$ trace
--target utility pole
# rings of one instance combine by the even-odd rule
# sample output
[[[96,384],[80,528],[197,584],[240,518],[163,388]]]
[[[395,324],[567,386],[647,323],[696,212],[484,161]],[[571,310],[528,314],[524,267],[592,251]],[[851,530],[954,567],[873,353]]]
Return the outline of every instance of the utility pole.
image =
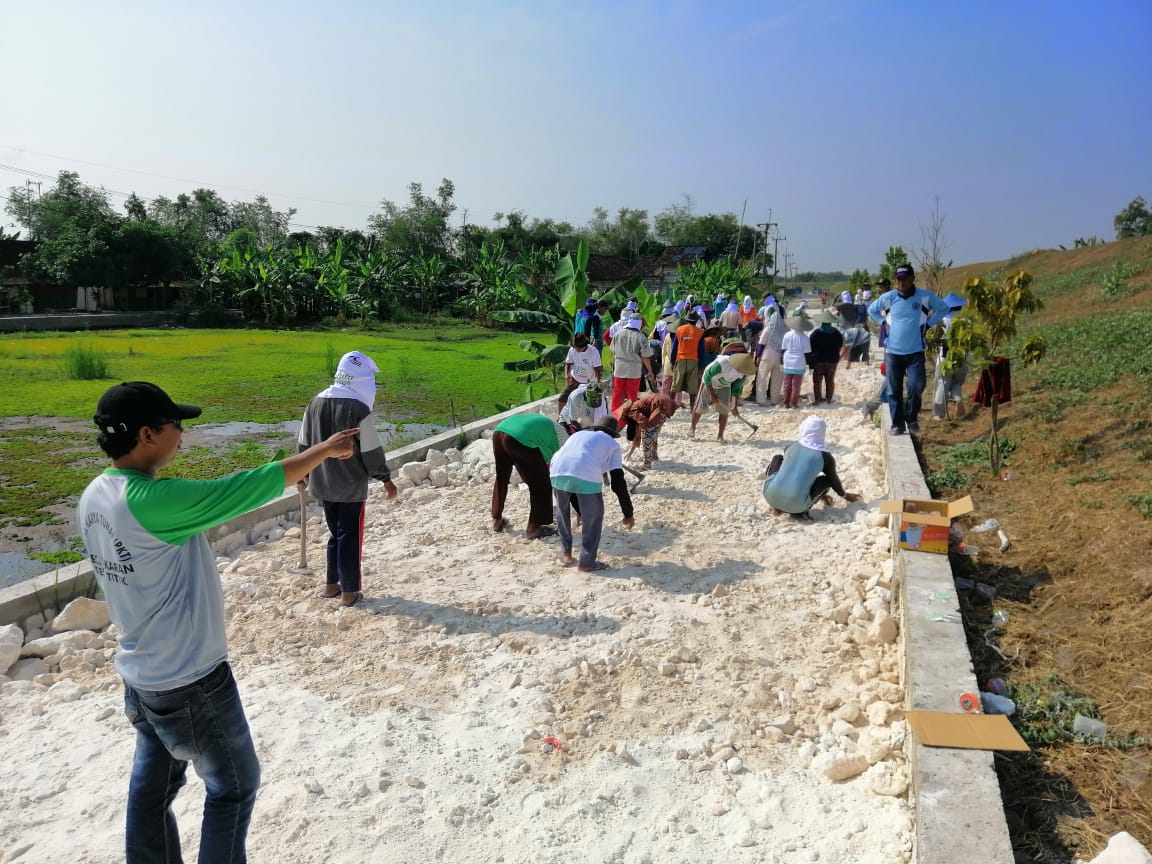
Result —
[[[773,275],[773,284],[775,284],[778,268],[778,249],[780,240],[787,240],[787,237],[782,237],[777,233],[774,246]]]
[[[769,215],[769,221],[765,223],[757,223],[757,227],[763,231],[764,237],[764,251],[766,254],[769,243],[770,234],[772,229],[778,227],[776,223],[771,221],[772,210],[770,208]]]

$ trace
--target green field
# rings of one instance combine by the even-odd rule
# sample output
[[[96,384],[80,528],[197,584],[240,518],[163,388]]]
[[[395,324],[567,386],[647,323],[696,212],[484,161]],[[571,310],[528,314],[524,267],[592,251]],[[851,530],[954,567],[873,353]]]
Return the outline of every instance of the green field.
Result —
[[[312,395],[331,381],[327,361],[329,349],[337,357],[350,350],[360,350],[374,358],[380,367],[377,412],[384,418],[446,424],[454,406],[457,417],[490,414],[496,404],[520,401],[525,388],[501,368],[502,361],[527,357],[516,345],[523,335],[463,325],[425,328],[400,327],[370,331],[324,332],[249,330],[141,330],[71,333],[33,333],[0,335],[0,375],[6,384],[0,394],[0,417],[35,415],[89,418],[100,393],[117,380],[150,380],[167,389],[176,399],[204,406],[204,416],[198,422],[248,421],[267,423],[296,418]],[[110,379],[89,381],[68,380],[62,358],[68,346],[82,344],[107,356]]]
[[[145,379],[161,385],[175,400],[203,406],[203,416],[187,425],[244,421],[268,424],[298,419],[310,398],[331,381],[330,365],[345,352],[360,349],[379,364],[376,413],[383,422],[451,425],[494,414],[497,405],[522,402],[525,386],[515,383],[515,374],[502,370],[502,361],[527,357],[517,346],[520,338],[539,336],[450,324],[437,327],[400,327],[370,331],[160,330],[6,334],[0,337],[0,423],[11,418],[44,417],[45,421],[0,430],[0,525],[37,525],[59,519],[43,508],[70,501],[107,462],[95,443],[96,429],[88,424],[100,395],[116,381]],[[282,433],[272,433],[255,442],[233,442],[214,447],[186,447],[165,473],[173,476],[208,477],[260,464],[280,446],[292,446]],[[80,344],[106,357],[110,377],[102,380],[70,380],[65,369],[64,352]]]

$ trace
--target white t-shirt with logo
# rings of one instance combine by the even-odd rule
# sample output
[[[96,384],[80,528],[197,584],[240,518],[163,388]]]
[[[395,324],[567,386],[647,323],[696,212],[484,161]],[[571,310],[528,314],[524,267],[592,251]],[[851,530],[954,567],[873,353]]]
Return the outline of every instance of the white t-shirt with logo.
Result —
[[[603,366],[599,351],[593,346],[589,346],[583,351],[579,351],[575,348],[570,348],[564,363],[571,365],[571,377],[579,383],[587,383],[594,380],[594,370]]]

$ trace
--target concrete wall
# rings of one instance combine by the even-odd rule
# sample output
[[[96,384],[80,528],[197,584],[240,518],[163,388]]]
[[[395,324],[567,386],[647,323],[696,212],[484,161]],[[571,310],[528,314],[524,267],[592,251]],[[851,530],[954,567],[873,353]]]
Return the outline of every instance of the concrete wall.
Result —
[[[1013,856],[992,752],[925,747],[909,739],[916,827],[916,861],[920,864],[968,864],[974,859],[986,862],[1012,862]],[[903,676],[907,710],[959,712],[958,697],[963,693],[978,693],[948,556],[903,550],[898,547],[899,520],[892,518],[893,528],[895,616],[901,625],[904,660]],[[889,417],[881,413],[890,498],[930,498],[910,436],[888,436]]]
[[[49,331],[80,331],[92,329],[135,327],[154,327],[160,324],[177,321],[177,312],[167,311],[49,314],[36,314],[16,316],[0,317],[0,332]]]
[[[95,592],[94,579],[90,564],[82,561],[0,590],[0,625],[20,621],[47,608],[58,609],[71,598]],[[298,521],[300,508],[299,497],[295,489],[285,491],[279,498],[217,527],[208,533],[209,540],[215,550],[227,554],[239,547],[252,544],[264,533],[276,525]],[[480,438],[507,417],[522,413],[555,413],[556,397],[552,396],[526,405],[461,426],[400,448],[390,454],[387,460],[390,469],[394,472],[403,464],[423,460],[429,450],[445,450]]]

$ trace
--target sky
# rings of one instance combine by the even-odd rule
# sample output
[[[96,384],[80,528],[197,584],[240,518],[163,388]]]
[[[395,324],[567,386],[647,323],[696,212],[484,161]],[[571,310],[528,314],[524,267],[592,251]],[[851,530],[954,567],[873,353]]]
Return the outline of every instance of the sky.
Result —
[[[78,172],[84,182],[149,198],[209,186],[231,201],[266,194],[277,209],[296,208],[295,225],[363,227],[382,199],[405,202],[413,180],[433,192],[443,177],[456,184],[457,221],[490,225],[495,212],[515,210],[583,225],[598,207],[647,209],[651,216],[691,195],[696,213],[741,212],[747,225],[773,221],[798,270],[876,269],[890,244],[916,250],[938,200],[946,245],[942,258],[959,264],[993,260],[1094,235],[1113,240],[1112,217],[1138,195],[1152,199],[1152,0],[909,2],[901,0],[587,0],[577,3],[542,0],[361,0],[164,3],[0,0],[0,72],[6,85],[0,117],[0,195],[37,173]]]

